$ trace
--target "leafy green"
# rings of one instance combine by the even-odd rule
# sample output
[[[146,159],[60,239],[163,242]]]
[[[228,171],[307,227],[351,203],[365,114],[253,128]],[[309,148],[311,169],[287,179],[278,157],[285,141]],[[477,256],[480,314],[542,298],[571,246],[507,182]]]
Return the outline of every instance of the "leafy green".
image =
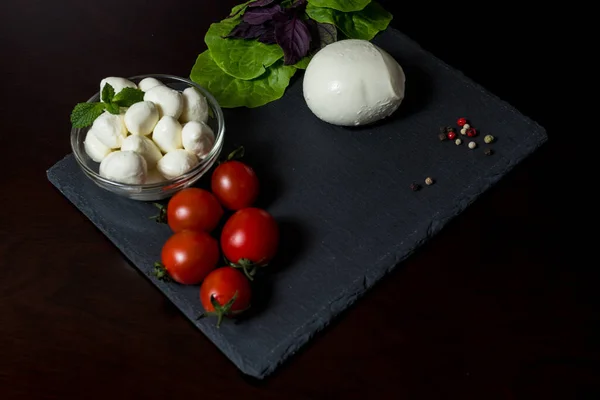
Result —
[[[109,84],[107,83],[103,86],[101,96],[101,101],[105,103],[109,103],[112,102],[113,98],[114,98],[115,94],[114,88]]]
[[[255,0],[250,0],[248,1],[243,3],[235,6],[232,8],[230,16],[231,17],[235,16],[240,13],[242,14],[246,11],[248,4],[253,2]]]
[[[312,58],[312,55],[310,55],[303,58],[295,64],[292,66],[298,69],[306,69]]]
[[[114,103],[105,103],[105,109],[110,113],[115,115],[119,115],[120,113],[120,108],[118,104]]]
[[[88,126],[92,124],[94,120],[104,112],[105,108],[105,103],[100,102],[86,103],[78,103],[72,111],[70,119],[72,124],[74,128],[83,128]]]
[[[309,4],[311,4],[316,7],[321,7],[333,9],[338,10],[344,12],[351,12],[363,10],[372,0],[308,0]]]
[[[357,39],[370,40],[374,38],[377,33],[386,29],[393,18],[392,14],[387,11],[378,3],[374,1],[366,6],[363,10],[354,12],[347,13],[327,8],[314,6],[313,3],[309,3],[306,10],[309,17],[317,22],[333,24],[349,38]]]
[[[121,107],[129,107],[135,103],[143,101],[144,96],[144,92],[138,89],[129,87],[125,87],[118,93],[112,98],[112,103],[114,103]]]
[[[190,75],[190,79],[207,89],[217,100],[222,108],[244,107],[253,108],[258,107],[278,99],[282,97],[292,77],[298,69],[291,66],[284,66],[282,61],[277,62],[267,69],[265,73],[258,78],[251,80],[243,80],[234,78],[221,70],[212,57],[211,52],[207,50],[198,56]]]
[[[212,23],[205,36],[205,41],[216,64],[225,72],[233,77],[244,80],[248,80],[256,78],[264,74],[267,68],[283,57],[283,50],[276,44],[266,44],[253,40],[225,38],[240,21],[241,17],[237,16],[233,18],[228,18],[218,23]]]

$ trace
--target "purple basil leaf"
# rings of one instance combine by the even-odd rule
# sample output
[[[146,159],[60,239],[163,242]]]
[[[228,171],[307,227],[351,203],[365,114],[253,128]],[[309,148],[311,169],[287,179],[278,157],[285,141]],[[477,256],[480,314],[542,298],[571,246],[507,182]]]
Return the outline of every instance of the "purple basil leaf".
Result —
[[[275,31],[274,26],[271,26],[271,29],[266,30],[263,34],[258,37],[258,41],[263,43],[266,44],[276,44]]]
[[[274,30],[272,23],[268,26],[262,25],[251,25],[243,21],[242,20],[226,37],[230,38],[253,39],[258,38],[265,33],[268,29]]]
[[[307,55],[310,49],[311,39],[310,31],[305,22],[296,16],[295,16],[286,22],[275,22],[275,37],[278,45],[283,49],[284,55],[284,65],[292,65],[296,63],[301,59]]]
[[[274,16],[282,12],[282,10],[279,4],[276,4],[272,6],[265,8],[259,8],[248,10],[243,16],[243,21],[244,21],[252,25],[260,25],[268,21],[272,20]]]
[[[317,23],[317,28],[320,48],[327,46],[327,45],[337,41],[337,29],[335,25],[326,23]]]
[[[290,9],[299,10],[303,12],[307,5],[307,0],[297,0],[291,5]]]
[[[248,4],[248,7],[252,8],[257,7],[261,7],[269,5],[275,1],[276,0],[257,0],[253,2]]]

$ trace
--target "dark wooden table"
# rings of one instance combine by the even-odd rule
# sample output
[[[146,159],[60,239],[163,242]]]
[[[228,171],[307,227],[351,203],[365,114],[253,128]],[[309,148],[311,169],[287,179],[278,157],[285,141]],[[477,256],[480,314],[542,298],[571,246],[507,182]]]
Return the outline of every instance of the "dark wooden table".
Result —
[[[202,38],[210,23],[224,17],[235,1],[192,0],[158,1],[3,0],[0,4],[0,47],[2,167],[0,238],[0,399],[181,399],[185,398],[344,399],[552,399],[595,398],[599,394],[598,311],[592,304],[596,272],[573,258],[565,201],[572,191],[567,181],[558,179],[563,164],[575,161],[576,154],[565,151],[551,111],[552,87],[540,70],[557,53],[551,52],[553,27],[534,23],[533,14],[509,8],[491,11],[459,2],[408,4],[382,1],[396,15],[393,25],[546,127],[551,140],[473,205],[269,379],[259,382],[246,378],[153,287],[131,266],[111,243],[47,181],[45,171],[69,151],[69,114],[74,104],[88,98],[103,77],[163,72],[187,77],[197,55],[206,48]]]

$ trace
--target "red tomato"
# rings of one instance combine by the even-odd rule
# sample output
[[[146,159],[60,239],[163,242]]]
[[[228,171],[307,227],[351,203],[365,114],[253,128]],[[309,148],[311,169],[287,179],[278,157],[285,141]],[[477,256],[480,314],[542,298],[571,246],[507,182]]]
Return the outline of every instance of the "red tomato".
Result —
[[[218,317],[217,328],[225,316],[235,316],[250,307],[252,293],[250,284],[242,272],[232,267],[223,267],[214,270],[205,278],[200,288],[200,299],[205,311],[204,315],[213,315]],[[211,296],[218,304],[216,307],[211,300]]]
[[[206,190],[195,188],[186,188],[174,195],[167,204],[167,222],[173,232],[178,232],[184,230],[192,230],[210,232],[216,228],[220,221],[224,213],[222,206],[214,195]]]
[[[166,241],[163,247],[161,256],[163,265],[172,279],[177,282],[188,285],[200,283],[216,266],[219,261],[220,253],[218,243],[215,239],[205,232],[184,230],[174,234]]]
[[[211,189],[223,206],[231,210],[238,210],[249,207],[255,202],[259,192],[259,182],[255,171],[249,166],[239,161],[231,160],[223,163],[218,166],[212,174],[211,183]]]
[[[276,221],[267,211],[257,208],[246,208],[238,211],[230,217],[224,226],[221,235],[221,245],[224,255],[228,261],[238,264],[244,267],[245,272],[247,272],[244,265],[250,263],[255,266],[264,266],[270,262],[276,253],[279,241],[279,229]]]

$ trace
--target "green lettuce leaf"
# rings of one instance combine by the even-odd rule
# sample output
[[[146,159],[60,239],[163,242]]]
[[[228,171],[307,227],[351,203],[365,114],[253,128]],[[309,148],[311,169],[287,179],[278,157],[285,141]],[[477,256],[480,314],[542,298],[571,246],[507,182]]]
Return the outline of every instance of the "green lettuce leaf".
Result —
[[[230,16],[235,16],[241,13],[242,14],[246,11],[248,4],[256,0],[249,0],[249,1],[242,3],[233,7],[231,11]]]
[[[225,38],[240,21],[242,16],[238,16],[232,18],[228,18],[220,22],[211,24],[205,36],[205,41],[216,64],[225,72],[233,77],[244,80],[249,80],[261,76],[266,72],[266,68],[272,65],[283,57],[283,50],[276,44],[269,45],[253,40]]]
[[[223,108],[245,107],[252,108],[259,107],[282,97],[285,91],[297,69],[292,66],[284,66],[282,60],[277,62],[267,69],[263,75],[253,80],[245,80],[237,79],[223,72],[213,59],[210,51],[206,50],[198,56],[190,74],[190,79],[208,90],[216,99]]]
[[[302,69],[303,70],[307,68],[313,56],[314,55],[310,55],[303,58],[295,64],[292,66],[298,69]]]
[[[387,11],[378,3],[373,1],[360,11],[346,13],[329,8],[317,7],[312,3],[308,4],[306,11],[309,17],[317,22],[333,24],[344,34],[349,38],[356,39],[371,40],[381,31],[385,30],[393,18],[392,14]]]
[[[351,12],[363,10],[372,0],[308,0],[308,3],[316,7],[321,7],[333,9],[338,10],[344,12]]]

